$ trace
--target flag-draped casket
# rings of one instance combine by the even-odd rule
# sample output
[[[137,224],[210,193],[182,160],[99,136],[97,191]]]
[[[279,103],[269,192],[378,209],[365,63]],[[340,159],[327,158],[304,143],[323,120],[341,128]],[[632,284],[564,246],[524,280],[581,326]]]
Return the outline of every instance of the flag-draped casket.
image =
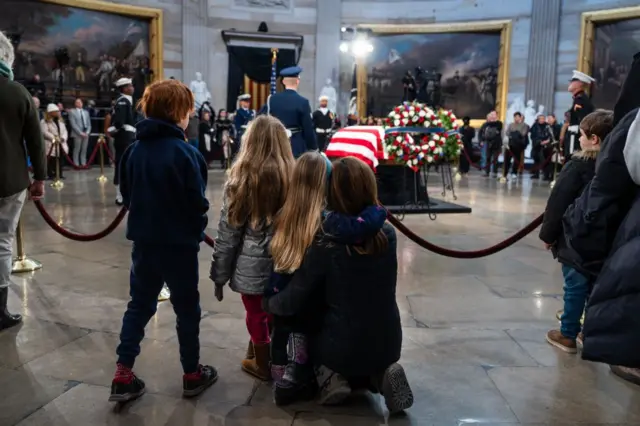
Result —
[[[355,157],[363,161],[375,170],[378,165],[380,159],[388,159],[383,143],[384,139],[384,128],[381,126],[351,126],[339,130],[333,135],[326,149],[325,154],[330,158],[337,158],[349,156]]]

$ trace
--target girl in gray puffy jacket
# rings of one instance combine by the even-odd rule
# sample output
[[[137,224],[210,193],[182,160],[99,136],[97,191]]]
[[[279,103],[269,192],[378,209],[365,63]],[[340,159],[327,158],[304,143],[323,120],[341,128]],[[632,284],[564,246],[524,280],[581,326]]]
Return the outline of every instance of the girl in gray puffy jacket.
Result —
[[[269,248],[273,232],[274,217],[284,204],[287,194],[294,163],[290,142],[283,125],[276,119],[270,116],[260,116],[251,122],[243,138],[238,156],[230,170],[228,179],[224,187],[224,197],[212,259],[210,278],[214,281],[216,298],[221,301],[223,297],[223,286],[228,283],[233,291],[240,293],[246,312],[246,322],[250,340],[245,358],[242,362],[242,370],[251,375],[265,381],[270,379],[270,339],[271,317],[261,308],[264,290],[269,281],[273,266]]]

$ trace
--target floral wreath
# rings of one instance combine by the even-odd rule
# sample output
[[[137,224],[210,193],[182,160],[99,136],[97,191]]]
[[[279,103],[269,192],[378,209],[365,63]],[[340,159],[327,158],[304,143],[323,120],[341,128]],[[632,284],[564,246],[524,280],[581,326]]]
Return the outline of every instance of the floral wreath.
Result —
[[[418,171],[423,165],[444,162],[453,162],[458,159],[462,148],[462,141],[458,129],[457,118],[452,111],[441,109],[437,113],[426,105],[415,102],[411,103],[406,102],[401,105],[397,106],[390,112],[385,120],[385,130],[397,128],[410,128],[416,130],[412,132],[387,132],[385,138],[385,149],[388,155],[389,159]],[[429,129],[427,132],[423,128]]]

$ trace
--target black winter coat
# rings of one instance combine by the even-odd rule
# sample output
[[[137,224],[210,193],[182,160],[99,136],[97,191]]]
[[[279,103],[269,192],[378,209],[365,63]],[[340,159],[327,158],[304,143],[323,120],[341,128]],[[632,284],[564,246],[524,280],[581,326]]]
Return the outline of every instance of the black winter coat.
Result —
[[[544,213],[544,217],[539,236],[541,240],[548,244],[553,244],[553,254],[562,263],[580,270],[580,262],[575,257],[573,251],[568,249],[564,237],[562,220],[566,210],[579,196],[595,175],[596,151],[579,151],[574,154],[571,159],[563,168],[551,193]]]
[[[388,240],[388,251],[378,255],[360,255],[346,245],[325,235],[316,240],[307,252],[301,265],[286,288],[268,300],[266,310],[274,315],[287,316],[297,315],[310,309],[317,313],[318,305],[324,305],[326,309],[320,332],[311,338],[310,353],[315,364],[322,365],[346,377],[369,376],[380,373],[400,358],[402,339],[400,316],[396,300],[397,260],[395,231],[390,225],[386,224],[382,228]],[[316,297],[320,289],[324,297]]]

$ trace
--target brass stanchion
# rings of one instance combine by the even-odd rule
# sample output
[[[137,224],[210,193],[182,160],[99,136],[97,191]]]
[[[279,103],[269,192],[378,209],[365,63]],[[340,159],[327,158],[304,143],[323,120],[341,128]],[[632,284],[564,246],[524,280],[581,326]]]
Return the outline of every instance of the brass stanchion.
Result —
[[[499,180],[501,184],[502,183],[506,183],[507,182],[506,173],[507,172],[506,168],[507,156],[509,152],[507,149],[503,149],[503,160],[502,175]]]
[[[36,260],[28,258],[26,254],[24,249],[23,232],[22,223],[20,219],[16,231],[16,235],[17,257],[14,259],[12,267],[12,273],[19,273],[32,272],[42,268],[42,264]]]
[[[108,178],[105,176],[104,171],[104,148],[106,141],[106,140],[103,134],[102,133],[99,137],[98,142],[98,146],[100,157],[100,175],[97,179],[99,182],[104,183],[108,181]]]
[[[60,162],[60,156],[61,152],[60,147],[61,144],[59,138],[56,137],[54,140],[54,149],[56,153],[56,164],[55,177],[53,181],[50,186],[57,190],[61,190],[64,186],[64,184],[60,178],[60,173],[61,169]]]

